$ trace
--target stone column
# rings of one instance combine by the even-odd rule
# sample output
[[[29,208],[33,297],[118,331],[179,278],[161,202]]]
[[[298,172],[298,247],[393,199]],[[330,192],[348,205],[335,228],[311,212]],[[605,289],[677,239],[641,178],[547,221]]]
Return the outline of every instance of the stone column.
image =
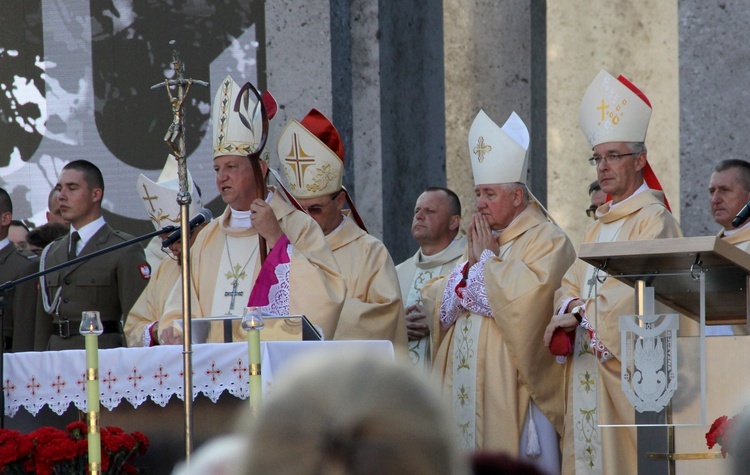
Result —
[[[442,2],[438,0],[379,1],[380,93],[380,108],[382,156],[383,239],[395,262],[401,262],[418,248],[411,238],[410,230],[414,204],[418,196],[426,186],[445,184],[445,112],[443,54],[443,17]]]
[[[736,159],[749,160],[750,140],[750,118],[742,112],[744,103],[750,99],[747,79],[750,75],[750,65],[744,45],[750,13],[746,3],[741,1],[711,1],[685,0],[679,2],[679,40],[680,60],[679,77],[680,121],[680,184],[682,191],[681,213],[683,230],[686,236],[713,235],[720,229],[711,216],[707,189],[713,165],[724,159]]]
[[[544,15],[545,7],[542,1],[528,1],[498,2],[448,0],[444,2],[446,142],[448,186],[458,194],[461,200],[464,230],[475,208],[474,186],[467,140],[470,126],[479,109],[483,109],[497,125],[502,125],[513,111],[517,112],[529,129],[531,137],[529,187],[542,202],[546,202],[546,156],[545,81],[544,44],[545,32]]]
[[[301,0],[281,0],[266,3],[266,76],[268,88],[275,96],[279,104],[277,116],[272,120],[268,140],[268,150],[272,159],[272,166],[280,170],[276,149],[280,132],[291,118],[301,120],[311,108],[315,107],[328,117],[332,118],[332,56],[330,2],[309,2]]]

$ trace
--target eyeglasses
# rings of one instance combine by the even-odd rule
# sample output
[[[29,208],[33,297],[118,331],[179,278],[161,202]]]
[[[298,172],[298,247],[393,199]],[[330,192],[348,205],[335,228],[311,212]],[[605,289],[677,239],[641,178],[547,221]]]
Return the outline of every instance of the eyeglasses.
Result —
[[[598,166],[603,160],[608,163],[613,164],[619,162],[622,157],[634,155],[638,155],[638,152],[631,152],[633,153],[615,154],[609,154],[603,157],[599,156],[591,156],[588,160],[591,166]]]
[[[323,204],[316,204],[309,207],[302,207],[304,211],[305,211],[310,215],[317,215],[321,214],[324,210],[326,208],[338,197],[342,190],[340,190],[330,195],[330,200]]]
[[[591,218],[595,217],[595,213],[598,207],[595,205],[591,205],[590,207],[585,210],[587,216]]]

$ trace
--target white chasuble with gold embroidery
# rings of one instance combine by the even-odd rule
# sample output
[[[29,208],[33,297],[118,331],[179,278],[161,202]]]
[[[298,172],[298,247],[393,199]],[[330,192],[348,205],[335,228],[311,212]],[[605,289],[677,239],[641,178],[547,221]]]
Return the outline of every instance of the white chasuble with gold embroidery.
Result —
[[[472,451],[476,449],[476,416],[477,394],[477,360],[479,352],[479,336],[484,317],[475,313],[468,313],[456,320],[455,325],[453,357],[453,397],[452,401],[454,418],[458,430],[457,434],[460,445],[463,450]],[[502,258],[514,243],[511,241],[501,246],[499,253]]]
[[[604,474],[635,473],[637,469],[636,430],[632,428],[600,428],[601,421],[619,421],[626,425],[634,420],[634,410],[621,389],[619,316],[630,314],[634,311],[632,288],[610,277],[595,284],[594,270],[583,261],[577,260],[567,271],[555,296],[554,310],[559,309],[576,297],[586,301],[585,316],[595,333],[597,352],[605,349],[611,357],[601,362],[592,349],[588,330],[577,328],[574,350],[566,365],[567,406],[563,437],[563,474]],[[665,207],[663,192],[647,189],[612,208],[608,202],[597,210],[598,219],[587,227],[583,242],[634,241],[678,237],[682,235],[677,221]]]
[[[274,193],[269,202],[289,243],[284,251],[288,253],[290,262],[276,266],[271,272],[279,281],[269,289],[269,303],[275,303],[274,288],[286,289],[284,306],[290,314],[305,314],[313,324],[322,329],[327,340],[334,336],[346,294],[346,287],[334,257],[319,226],[313,219],[289,205]],[[193,318],[224,315],[228,313],[242,314],[261,268],[257,250],[258,236],[253,228],[230,228],[231,210],[228,206],[222,215],[207,225],[197,237],[191,249],[191,312]],[[159,322],[160,334],[165,328],[173,327],[175,320],[182,317],[182,298],[170,298]],[[224,341],[221,325],[212,325],[208,342]],[[232,324],[233,341],[246,340],[246,333],[237,321]],[[261,339],[268,339],[273,333],[267,330]],[[235,308],[231,309],[233,296]],[[237,275],[237,286],[233,285]]]
[[[576,472],[596,474],[601,474],[602,469],[601,456],[601,439],[597,411],[597,382],[598,362],[591,348],[591,340],[589,332],[579,325],[576,330],[575,343],[572,357],[574,377],[572,386],[574,409],[573,414],[575,441],[575,456]],[[596,287],[596,279],[602,279],[606,277],[606,273],[600,271],[591,265],[587,265],[584,293],[584,299],[595,299]],[[609,242],[614,241],[622,228],[623,219],[612,223],[604,224],[599,231],[597,242]],[[595,318],[591,313],[590,318]]]
[[[422,305],[421,290],[425,283],[440,274],[441,265],[425,269],[418,268],[414,274],[414,278],[409,287],[409,292],[406,298],[405,304],[405,308],[415,305]],[[408,348],[410,360],[414,366],[425,369],[430,367],[431,363],[431,352],[430,337],[427,336],[419,340],[408,341]]]
[[[221,261],[217,269],[216,280],[211,311],[212,316],[233,315],[241,316],[248,301],[249,295],[254,283],[254,271],[256,267],[258,240],[257,235],[240,237],[234,236],[226,236],[225,252],[222,254]]]
[[[467,242],[466,236],[459,236],[446,248],[440,252],[429,256],[423,255],[420,249],[409,259],[396,266],[405,308],[415,305],[423,305],[421,291],[425,284],[434,278],[451,272],[463,253]],[[427,370],[431,368],[432,353],[434,348],[432,334],[421,339],[407,342],[410,360],[414,366]],[[431,333],[433,333],[433,325],[431,321],[426,321]],[[426,319],[431,320],[429,313]]]
[[[444,393],[452,402],[457,442],[470,450],[504,451],[514,457],[536,454],[535,465],[548,460],[559,469],[557,434],[562,431],[563,400],[562,396],[563,370],[540,341],[550,314],[553,294],[563,274],[575,258],[574,249],[566,235],[556,226],[548,221],[533,201],[499,236],[500,256],[492,256],[486,249],[479,262],[469,270],[462,297],[454,297],[456,286],[462,279],[463,259],[449,276],[429,282],[422,291],[425,309],[439,316],[435,330],[441,330],[442,338],[434,358],[433,372],[441,378]],[[522,443],[530,416],[537,422],[537,414],[542,416],[535,426],[539,442],[542,446],[541,453],[530,444]],[[532,400],[536,404],[530,412]]]

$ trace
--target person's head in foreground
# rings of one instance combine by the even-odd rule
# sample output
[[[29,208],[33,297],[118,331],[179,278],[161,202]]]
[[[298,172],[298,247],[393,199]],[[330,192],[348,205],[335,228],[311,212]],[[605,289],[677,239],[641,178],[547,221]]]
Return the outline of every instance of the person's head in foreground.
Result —
[[[257,420],[251,424],[250,447],[240,473],[272,475],[340,474],[361,475],[377,474],[440,475],[468,473],[461,454],[456,451],[446,418],[448,413],[437,393],[420,374],[395,362],[376,358],[355,351],[343,354],[339,351],[311,356],[286,372],[274,385],[271,395],[261,408]]]

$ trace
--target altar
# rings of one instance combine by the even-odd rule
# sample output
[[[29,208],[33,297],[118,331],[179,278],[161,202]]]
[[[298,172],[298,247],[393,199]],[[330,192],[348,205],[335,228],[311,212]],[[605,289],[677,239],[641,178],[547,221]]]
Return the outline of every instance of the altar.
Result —
[[[147,468],[148,474],[170,474],[175,463],[184,457],[183,347],[170,345],[147,348],[123,348],[99,350],[99,365],[101,426],[118,426],[127,432],[142,431],[152,444],[147,454],[136,459],[136,466]],[[70,422],[77,420],[86,409],[85,368],[85,350],[69,350],[67,351],[18,353],[4,355],[5,427],[26,433],[45,425],[63,428]],[[249,391],[246,343],[194,344],[193,348],[194,448],[215,436],[232,432],[237,423],[240,412],[249,405],[247,399]],[[262,376],[264,397],[273,391],[273,381],[293,359],[319,351],[341,352],[356,348],[376,357],[394,358],[393,347],[390,341],[373,341],[297,342],[261,342]]]

